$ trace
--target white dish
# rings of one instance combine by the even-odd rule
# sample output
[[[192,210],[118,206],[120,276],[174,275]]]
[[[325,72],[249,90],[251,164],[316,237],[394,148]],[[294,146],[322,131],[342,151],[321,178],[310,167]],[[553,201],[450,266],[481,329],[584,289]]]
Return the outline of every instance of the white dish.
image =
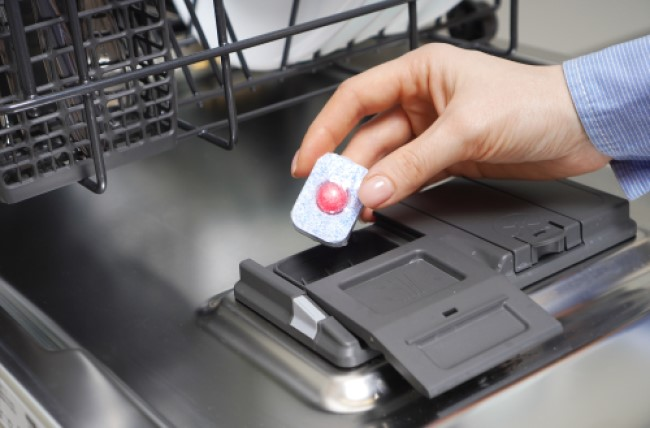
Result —
[[[307,61],[318,51],[324,55],[344,47],[351,41],[358,43],[377,35],[383,30],[385,34],[394,34],[406,31],[408,23],[408,5],[404,4],[346,21],[337,23],[293,36],[288,63]],[[293,0],[223,0],[237,40],[243,40],[288,27]],[[295,23],[299,24],[328,16],[365,5],[376,3],[381,0],[344,0],[334,1],[312,0],[301,0]],[[280,39],[242,51],[247,64],[252,70],[271,70],[280,68],[286,40]],[[207,40],[208,46],[212,48],[218,46],[218,41],[213,0],[195,0],[196,13]],[[419,28],[429,25],[457,4],[461,0],[419,0],[417,4]],[[173,0],[181,19],[186,23],[190,23],[190,15],[183,0]],[[230,58],[233,66],[240,67],[241,63],[237,54],[231,54]],[[197,36],[196,29],[192,31]]]
[[[377,35],[398,16],[400,12],[406,10],[407,4],[389,8],[377,14],[372,14],[376,17],[369,24],[360,30],[354,38],[355,42],[360,42]],[[378,0],[367,0],[365,4],[373,3]]]
[[[298,62],[311,59],[316,51],[321,50],[326,43],[338,34],[341,29],[347,25],[350,21],[344,21],[324,27],[294,36],[292,41],[291,52],[289,59],[290,62]],[[301,0],[297,22],[300,23],[309,21],[318,18],[325,17],[361,6],[363,0],[326,1],[318,0]],[[341,47],[345,46],[345,42],[341,41]]]
[[[237,40],[243,40],[288,27],[293,0],[260,1],[256,0],[224,0],[225,6]],[[293,63],[308,60],[348,22],[341,22],[296,35],[292,37],[289,63]],[[281,39],[244,50],[243,53],[248,66],[252,69],[261,70],[272,70],[280,67],[286,39]],[[361,5],[364,0],[346,0],[333,2],[318,0],[301,0],[296,20],[298,24],[335,14]],[[198,19],[205,34],[209,47],[218,47],[213,0],[196,0],[195,8]],[[185,23],[190,23],[190,15],[183,0],[173,0],[180,17]],[[235,66],[241,65],[237,54],[230,55],[231,63]],[[196,31],[192,31],[196,37]]]
[[[417,14],[418,28],[424,28],[433,24],[436,19],[444,15],[462,0],[427,0],[416,2]],[[396,18],[385,30],[385,34],[397,34],[406,31],[408,24],[408,10],[403,10]]]
[[[334,36],[321,47],[321,54],[325,55],[343,47],[347,46],[349,42],[357,40],[357,36],[361,31],[372,23],[384,11],[374,12],[375,13],[366,14],[348,21],[345,24]],[[382,0],[370,0],[363,2],[362,6],[368,5]]]
[[[290,15],[292,0],[258,1],[254,8],[245,1],[225,0],[225,5],[230,21],[233,26],[236,39],[241,40],[286,27]],[[244,54],[249,67],[253,68],[268,69],[279,67],[282,50],[284,43],[282,39],[270,43],[245,50]],[[195,0],[195,11],[199,22],[207,40],[208,47],[213,48],[219,46],[213,0]],[[181,19],[186,23],[190,23],[190,15],[183,0],[174,0],[175,5]],[[233,65],[240,66],[240,61],[234,53],[230,57]],[[198,39],[198,34],[193,26],[192,33]],[[256,13],[250,13],[252,9]]]

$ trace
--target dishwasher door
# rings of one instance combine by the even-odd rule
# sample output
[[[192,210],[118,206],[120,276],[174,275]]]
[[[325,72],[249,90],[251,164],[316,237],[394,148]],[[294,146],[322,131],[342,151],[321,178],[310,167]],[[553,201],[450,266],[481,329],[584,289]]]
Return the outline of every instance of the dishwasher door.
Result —
[[[641,229],[634,239],[538,282],[526,290],[531,300],[560,321],[565,332],[430,400],[414,390],[383,358],[376,358],[359,368],[337,369],[277,329],[234,307],[228,292],[239,278],[238,263],[250,257],[267,266],[313,246],[311,241],[294,231],[287,213],[301,186],[285,173],[294,150],[284,141],[298,141],[315,106],[307,107],[267,116],[245,128],[245,143],[228,156],[208,145],[187,144],[156,158],[122,168],[101,198],[78,187],[70,187],[11,206],[0,206],[0,219],[5,226],[0,265],[3,280],[0,361],[11,377],[3,377],[3,390],[14,388],[13,408],[43,409],[40,420],[31,409],[31,421],[53,421],[63,426],[159,426],[380,427],[423,426],[434,422],[454,426],[488,426],[495,424],[538,426],[598,426],[605,421],[621,426],[646,423],[650,418],[644,398],[649,391],[650,323],[647,313],[650,300],[650,243]],[[205,309],[217,294],[223,297],[216,331],[197,310]]]
[[[158,156],[111,170],[107,191],[101,197],[72,185],[13,205],[0,205],[0,425],[30,426],[322,427],[415,427],[433,425],[452,427],[516,426],[537,427],[650,426],[650,346],[650,242],[644,230],[650,228],[650,200],[646,197],[631,203],[632,218],[640,225],[637,238],[538,281],[526,290],[528,298],[562,323],[563,333],[429,400],[415,390],[380,356],[359,367],[340,370],[235,301],[231,290],[239,278],[239,263],[249,257],[266,266],[312,247],[314,243],[294,231],[288,216],[302,183],[289,177],[290,160],[307,128],[327,97],[321,94],[301,104],[241,122],[238,146],[231,154],[194,140]],[[223,112],[220,104],[199,108],[188,102],[181,113],[199,123],[213,123]],[[246,92],[241,104],[272,104],[277,91],[294,92],[286,85]],[[620,195],[611,171],[604,170],[575,180]],[[313,90],[336,83],[328,76],[308,74],[296,82]]]

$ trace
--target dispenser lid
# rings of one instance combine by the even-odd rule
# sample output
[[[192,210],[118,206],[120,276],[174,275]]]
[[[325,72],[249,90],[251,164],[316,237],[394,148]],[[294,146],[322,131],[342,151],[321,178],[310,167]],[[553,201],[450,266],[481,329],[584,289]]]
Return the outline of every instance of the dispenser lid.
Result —
[[[525,287],[635,236],[636,224],[629,217],[628,201],[569,181],[548,182],[482,181],[454,179],[377,213],[377,223],[354,232],[347,247],[335,249],[318,246],[289,257],[269,267],[243,262],[241,279],[235,287],[236,298],[333,363],[345,367],[352,367],[374,357],[377,350],[419,391],[429,397],[442,393],[542,343],[562,331],[562,325],[526,295]]]

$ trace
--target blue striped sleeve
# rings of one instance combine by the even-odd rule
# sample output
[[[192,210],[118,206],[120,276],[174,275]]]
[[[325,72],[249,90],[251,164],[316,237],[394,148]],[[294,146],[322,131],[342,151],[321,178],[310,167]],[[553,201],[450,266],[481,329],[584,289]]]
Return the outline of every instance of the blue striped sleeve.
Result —
[[[610,47],[601,51],[566,61],[563,65],[565,77],[576,109],[587,135],[598,150],[612,158],[611,166],[623,190],[630,199],[634,199],[650,191],[650,35]]]

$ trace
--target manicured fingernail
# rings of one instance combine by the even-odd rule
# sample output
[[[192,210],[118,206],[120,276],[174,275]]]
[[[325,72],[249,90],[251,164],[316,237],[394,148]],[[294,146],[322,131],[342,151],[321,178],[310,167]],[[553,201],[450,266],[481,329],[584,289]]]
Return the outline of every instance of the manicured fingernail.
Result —
[[[358,191],[358,195],[363,204],[367,207],[372,208],[379,206],[390,198],[396,190],[391,180],[383,176],[374,176],[363,183]]]
[[[297,168],[297,164],[299,155],[299,151],[295,151],[297,152],[295,153],[291,163],[291,175],[294,176],[295,176],[295,172]]]

